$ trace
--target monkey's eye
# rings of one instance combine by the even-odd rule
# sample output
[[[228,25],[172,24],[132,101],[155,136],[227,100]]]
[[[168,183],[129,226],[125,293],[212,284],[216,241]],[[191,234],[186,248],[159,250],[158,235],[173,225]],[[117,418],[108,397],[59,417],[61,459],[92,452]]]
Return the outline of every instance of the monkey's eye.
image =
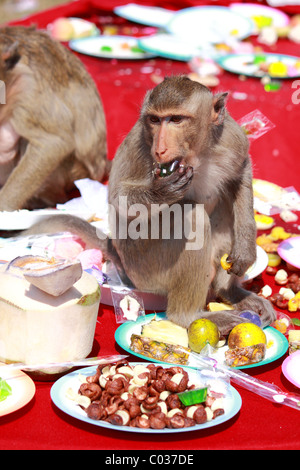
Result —
[[[171,122],[177,123],[181,123],[183,119],[183,116],[179,115],[172,115],[170,119]]]
[[[159,117],[154,115],[150,115],[148,118],[150,122],[151,123],[155,123],[155,124],[160,122],[160,121]]]

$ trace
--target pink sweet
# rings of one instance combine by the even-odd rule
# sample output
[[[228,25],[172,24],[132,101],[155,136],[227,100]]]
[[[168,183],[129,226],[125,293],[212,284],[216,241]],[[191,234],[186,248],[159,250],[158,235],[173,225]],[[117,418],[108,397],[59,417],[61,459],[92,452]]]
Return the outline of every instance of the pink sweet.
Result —
[[[71,260],[73,260],[77,259],[78,255],[84,250],[84,246],[82,244],[79,239],[71,238],[66,237],[68,238],[62,238],[55,240],[54,245],[54,256],[58,258],[63,258]]]
[[[81,262],[82,266],[82,269],[86,269],[91,268],[94,266],[98,267],[100,269],[102,268],[103,256],[101,251],[96,249],[87,249],[78,254],[77,259]]]

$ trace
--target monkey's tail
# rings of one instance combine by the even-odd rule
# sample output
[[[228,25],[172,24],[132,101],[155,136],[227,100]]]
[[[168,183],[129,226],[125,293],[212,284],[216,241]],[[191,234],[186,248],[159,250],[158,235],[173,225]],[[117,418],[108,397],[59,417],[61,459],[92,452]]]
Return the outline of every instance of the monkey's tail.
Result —
[[[21,233],[20,235],[23,236],[58,233],[67,231],[79,237],[85,244],[87,249],[95,248],[101,250],[104,258],[113,262],[117,268],[122,280],[128,284],[132,284],[131,283],[126,274],[118,254],[110,238],[98,228],[95,227],[85,220],[75,216],[64,214],[59,214],[44,219]]]

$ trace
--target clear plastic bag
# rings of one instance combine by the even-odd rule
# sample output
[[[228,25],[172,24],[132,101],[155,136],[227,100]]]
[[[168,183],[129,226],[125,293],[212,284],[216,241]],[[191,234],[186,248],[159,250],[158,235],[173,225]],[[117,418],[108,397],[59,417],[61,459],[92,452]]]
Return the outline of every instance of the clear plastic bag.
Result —
[[[127,321],[136,321],[141,316],[145,315],[144,303],[141,295],[137,291],[123,283],[115,266],[112,262],[107,262],[107,266],[106,273],[109,287],[110,287],[111,294],[115,312],[116,323],[123,323]]]

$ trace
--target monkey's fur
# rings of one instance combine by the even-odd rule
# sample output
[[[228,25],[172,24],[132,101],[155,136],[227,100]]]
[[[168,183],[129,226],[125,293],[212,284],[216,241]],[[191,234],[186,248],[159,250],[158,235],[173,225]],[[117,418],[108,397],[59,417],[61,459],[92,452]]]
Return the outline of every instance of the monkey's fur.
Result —
[[[276,317],[270,302],[243,288],[238,280],[256,259],[256,230],[253,211],[252,176],[251,165],[248,153],[248,141],[242,130],[228,114],[225,108],[226,94],[213,95],[207,88],[183,76],[166,79],[146,95],[140,117],[136,124],[120,146],[113,161],[109,184],[109,203],[117,215],[117,225],[124,222],[129,226],[133,218],[119,212],[119,196],[127,196],[127,209],[134,204],[138,203],[150,208],[152,204],[185,204],[190,203],[195,216],[197,204],[204,205],[203,248],[195,250],[186,250],[186,238],[176,239],[171,235],[170,239],[144,239],[118,238],[118,229],[113,238],[105,241],[98,239],[95,229],[82,221],[64,216],[56,217],[32,229],[31,233],[58,231],[64,227],[80,235],[88,244],[102,249],[107,257],[112,259],[137,289],[167,295],[167,317],[186,328],[194,320],[201,317],[209,318],[217,324],[222,334],[226,334],[237,324],[243,321],[238,315],[241,310],[250,309],[260,313],[263,326],[270,324]],[[169,162],[177,158],[183,165],[172,174],[163,178],[153,175],[153,167],[156,162]],[[216,297],[233,305],[233,311],[206,312],[207,300],[211,289]],[[226,272],[220,265],[220,257],[227,252],[233,266]]]
[[[5,83],[6,97],[6,104],[0,104],[0,188],[0,210],[15,210],[25,208],[32,208],[52,207],[69,199],[74,180],[87,177],[101,181],[106,177],[109,166],[106,156],[107,152],[105,119],[102,104],[96,86],[80,60],[64,46],[50,38],[49,34],[31,27],[14,26],[0,28],[0,79]]]

